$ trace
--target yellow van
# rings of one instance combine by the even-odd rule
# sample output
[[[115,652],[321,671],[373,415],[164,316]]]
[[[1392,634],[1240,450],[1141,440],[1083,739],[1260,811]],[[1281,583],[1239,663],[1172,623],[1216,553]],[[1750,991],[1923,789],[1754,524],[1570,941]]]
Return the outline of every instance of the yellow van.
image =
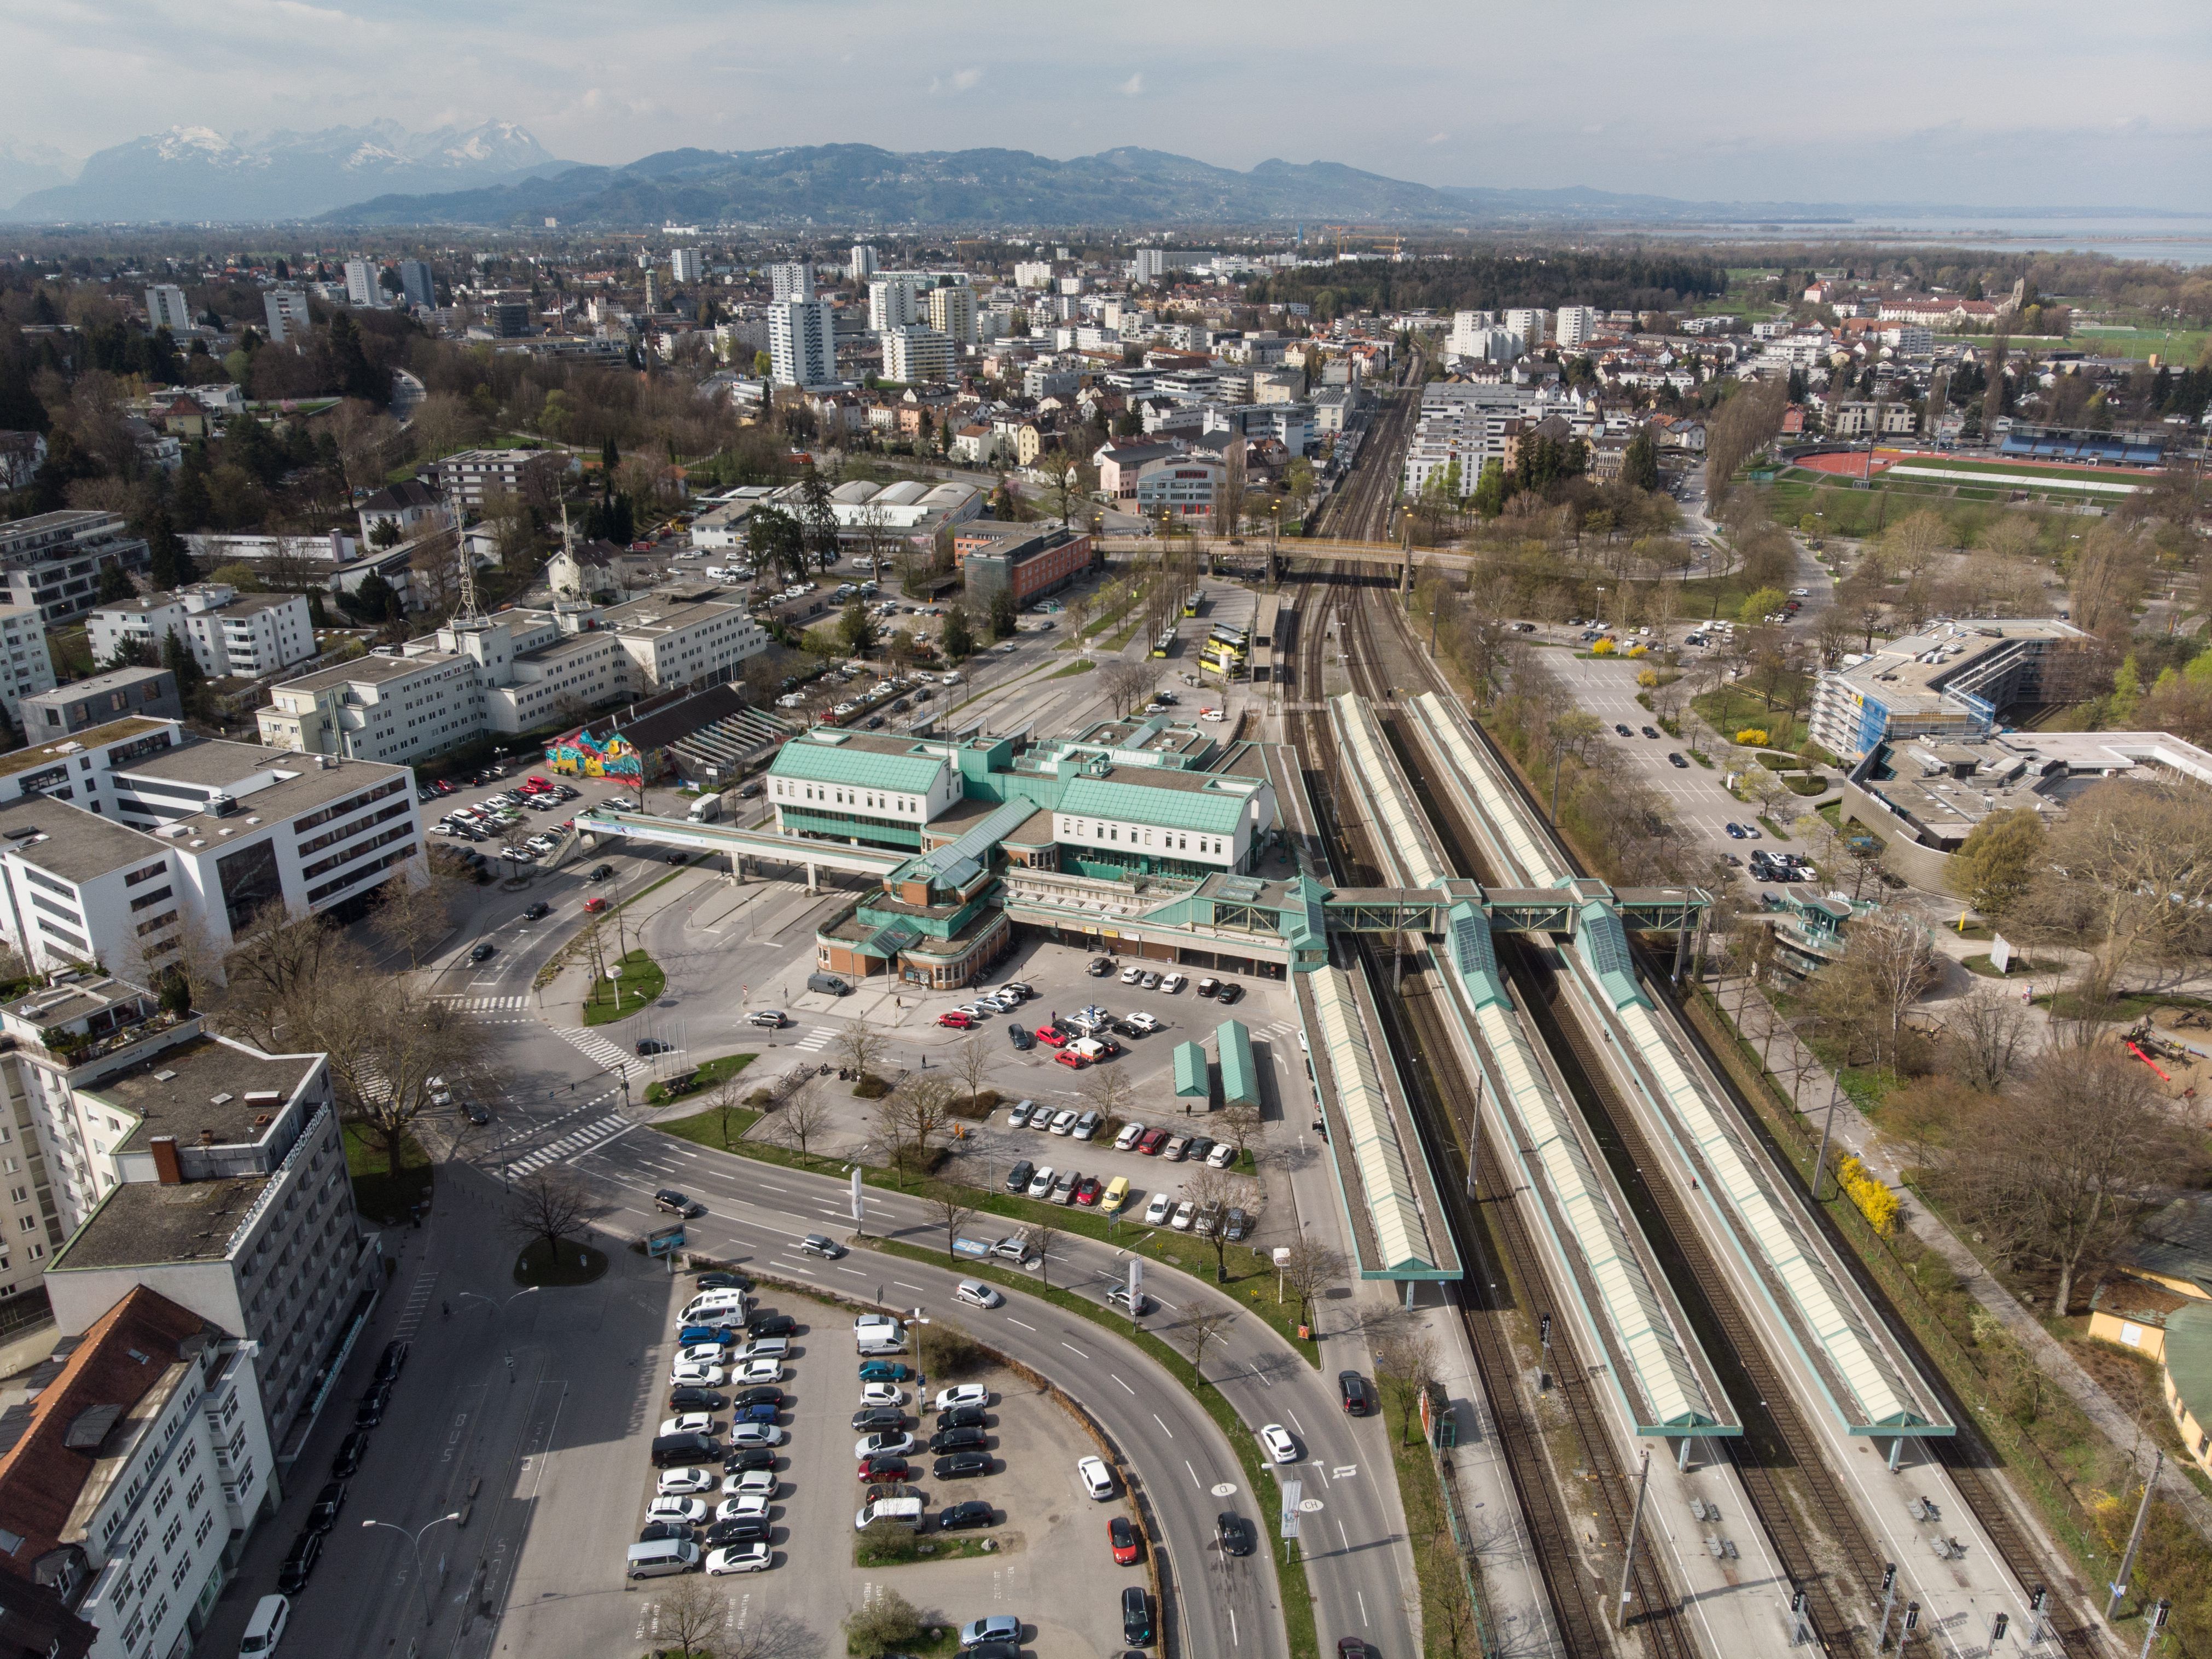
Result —
[[[1103,1212],[1109,1214],[1117,1213],[1127,1205],[1130,1194],[1130,1182],[1127,1176],[1116,1176],[1107,1187],[1101,1197],[1099,1206]]]

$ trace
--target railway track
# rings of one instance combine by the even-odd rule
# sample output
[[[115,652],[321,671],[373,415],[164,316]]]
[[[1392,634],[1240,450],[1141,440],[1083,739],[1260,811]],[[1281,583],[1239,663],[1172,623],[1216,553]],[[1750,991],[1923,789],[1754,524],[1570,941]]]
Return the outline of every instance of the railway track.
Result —
[[[1645,1182],[1640,1170],[1658,1167],[1580,1020],[1565,1015],[1556,956],[1521,941],[1499,939],[1499,951],[1540,1030],[1592,1119],[1622,1188],[1739,1407],[1747,1433],[1729,1449],[1749,1502],[1794,1583],[1808,1591],[1815,1630],[1831,1652],[1872,1650],[1871,1620],[1844,1611],[1876,1606],[1882,1559],[1728,1284],[1723,1280],[1672,1182]],[[1996,1482],[1978,1439],[1964,1435],[1936,1442],[1938,1457],[2008,1570],[2024,1588],[2055,1582]],[[1418,798],[1465,871],[1483,881],[1492,880],[1477,842],[1427,788],[1417,755],[1385,717]],[[1407,687],[1430,677],[1429,668],[1397,634],[1393,661],[1374,665],[1372,684]],[[2069,1655],[2098,1651],[2091,1633],[2054,1607],[2045,1621]],[[1738,1104],[1739,1113],[1779,1170],[1790,1170],[1757,1119]],[[1503,757],[1499,768],[1540,822],[1541,808]],[[1371,623],[1365,611],[1353,626],[1367,630],[1369,658],[1377,655]],[[1646,978],[1662,984],[1665,975],[1645,957]],[[1726,1073],[1705,1053],[1708,1073],[1724,1080]],[[1935,1636],[1923,1629],[1911,1645],[1926,1647]],[[1561,860],[1579,871],[1579,864],[1559,845]],[[1936,1374],[1911,1346],[1925,1375]]]
[[[1319,516],[1313,533],[1338,538],[1381,540],[1386,536],[1406,446],[1425,371],[1423,358],[1414,355],[1407,383],[1381,410],[1369,427],[1351,477]]]
[[[1607,1625],[1612,1589],[1589,1562],[1565,1481],[1525,1389],[1510,1322],[1525,1306],[1553,1304],[1540,1261],[1510,1195],[1481,1176],[1471,1200],[1465,1188],[1468,1141],[1479,1118],[1432,1000],[1436,988],[1419,971],[1404,981],[1401,997],[1378,1000],[1392,1023],[1391,1039],[1418,1062],[1407,1068],[1423,1134],[1440,1157],[1447,1218],[1464,1256],[1479,1267],[1463,1284],[1460,1314],[1492,1413],[1500,1453],[1522,1511],[1562,1645],[1571,1659],[1611,1654],[1616,1644]],[[1359,660],[1363,642],[1343,571],[1334,583],[1302,583],[1297,601],[1305,629],[1296,664],[1296,699],[1310,711],[1297,715],[1310,796],[1318,805],[1332,799],[1325,779],[1335,768],[1334,741],[1322,705],[1323,661],[1333,621],[1352,651],[1352,678],[1370,696],[1388,696]],[[1588,1385],[1586,1370],[1560,1332],[1554,1334],[1553,1358],[1610,1559],[1618,1560],[1632,1497]],[[1697,1650],[1653,1553],[1640,1555],[1634,1580],[1636,1613],[1627,1630],[1655,1659],[1694,1659]],[[1340,881],[1376,879],[1374,860],[1340,822],[1319,825]],[[1492,1143],[1476,1161],[1479,1171],[1503,1170],[1503,1149]],[[1376,950],[1362,946],[1370,975],[1380,973]]]

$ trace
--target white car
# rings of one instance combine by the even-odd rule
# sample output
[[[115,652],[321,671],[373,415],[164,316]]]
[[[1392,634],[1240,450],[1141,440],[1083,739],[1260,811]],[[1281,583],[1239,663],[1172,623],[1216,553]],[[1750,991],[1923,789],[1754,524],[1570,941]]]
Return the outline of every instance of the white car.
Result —
[[[678,1362],[697,1364],[723,1364],[729,1357],[729,1346],[720,1343],[698,1343],[680,1349],[676,1357]]]
[[[754,1497],[773,1498],[776,1494],[779,1485],[778,1478],[772,1469],[750,1469],[727,1474],[721,1480],[721,1492],[725,1497]]]
[[[708,1574],[716,1576],[765,1571],[773,1566],[773,1554],[769,1545],[763,1542],[720,1548],[708,1553],[704,1568]]]
[[[664,1469],[658,1477],[657,1492],[659,1496],[687,1496],[712,1491],[717,1483],[716,1478],[702,1467],[680,1467]]]
[[[1216,1169],[1226,1168],[1237,1156],[1237,1150],[1233,1145],[1227,1143],[1216,1144],[1205,1160],[1207,1167]]]
[[[1026,1190],[1026,1196],[1031,1199],[1043,1200],[1050,1194],[1057,1173],[1049,1166],[1043,1166],[1036,1170]]]
[[[1103,1460],[1094,1455],[1080,1458],[1076,1466],[1077,1474],[1090,1498],[1095,1501],[1109,1501],[1115,1495],[1115,1485],[1111,1473]]]
[[[657,1497],[650,1501],[646,1515],[647,1521],[665,1521],[693,1525],[703,1523],[710,1512],[708,1504],[699,1498],[684,1496]]]
[[[1146,1126],[1140,1122],[1127,1122],[1114,1143],[1116,1151],[1128,1152],[1146,1132]]]
[[[714,1431],[715,1419],[711,1413],[688,1413],[664,1420],[660,1425],[659,1434],[663,1437],[678,1434],[710,1434]]]
[[[1197,1211],[1197,1205],[1194,1200],[1186,1199],[1177,1206],[1170,1224],[1173,1230],[1187,1231],[1191,1228]]]
[[[1052,1134],[1064,1136],[1071,1133],[1080,1115],[1074,1109],[1063,1109],[1054,1115],[1049,1131]]]
[[[988,1388],[980,1384],[963,1384],[940,1390],[935,1397],[934,1409],[940,1412],[969,1406],[981,1407],[988,1405],[990,1397]]]
[[[756,1494],[725,1498],[715,1507],[714,1518],[719,1522],[738,1520],[769,1520],[770,1513],[770,1502],[769,1498]]]
[[[763,1358],[747,1360],[735,1370],[731,1379],[733,1386],[750,1387],[781,1382],[784,1376],[781,1364],[775,1358]]]
[[[1127,1017],[1126,1022],[1130,1027],[1140,1032],[1148,1033],[1163,1029],[1163,1023],[1147,1012],[1139,1011]]]
[[[683,1361],[678,1361],[671,1366],[670,1379],[672,1386],[722,1387],[726,1381],[726,1373],[721,1366]]]
[[[915,1449],[917,1443],[911,1434],[904,1431],[882,1431],[862,1437],[855,1444],[854,1455],[856,1461],[863,1461],[878,1455],[902,1455]]]
[[[1264,1449],[1273,1463],[1285,1465],[1297,1462],[1298,1453],[1296,1443],[1287,1430],[1279,1424],[1269,1424],[1261,1427],[1258,1432]]]
[[[1000,1292],[990,1285],[981,1281],[964,1279],[958,1282],[953,1293],[954,1299],[981,1309],[994,1309],[1003,1304],[1005,1298]]]
[[[1165,1192],[1156,1192],[1152,1197],[1144,1213],[1145,1225],[1158,1226],[1167,1221],[1172,1213],[1175,1206],[1173,1195]]]
[[[1134,985],[1139,981],[1144,970],[1139,966],[1132,965],[1124,969],[1120,976],[1121,981],[1125,984]]]
[[[899,1407],[904,1405],[907,1396],[905,1391],[890,1382],[871,1382],[863,1385],[860,1395],[861,1407]]]
[[[787,1437],[787,1431],[776,1425],[759,1423],[744,1423],[733,1425],[729,1433],[729,1446],[733,1450],[772,1448],[783,1444]]]
[[[1178,972],[1171,972],[1164,976],[1160,988],[1164,993],[1170,994],[1179,993],[1188,984],[1188,977]]]

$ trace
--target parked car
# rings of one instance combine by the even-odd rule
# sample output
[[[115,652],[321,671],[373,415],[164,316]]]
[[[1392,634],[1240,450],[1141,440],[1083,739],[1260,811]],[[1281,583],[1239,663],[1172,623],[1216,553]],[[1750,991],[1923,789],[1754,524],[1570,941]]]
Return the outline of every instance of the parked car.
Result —
[[[989,1474],[994,1468],[994,1460],[988,1452],[967,1450],[950,1454],[936,1458],[932,1466],[933,1474],[939,1480],[967,1478]]]
[[[1116,1486],[1111,1472],[1103,1460],[1094,1455],[1087,1455],[1078,1460],[1076,1468],[1078,1479],[1092,1501],[1109,1501],[1116,1494]]]
[[[348,1491],[347,1482],[342,1480],[333,1480],[325,1484],[318,1493],[304,1523],[311,1530],[327,1533],[335,1524],[338,1515],[343,1508]]]
[[[1034,1165],[1028,1160],[1019,1160],[1010,1170],[1005,1180],[1005,1190],[1011,1194],[1019,1195],[1025,1192],[1035,1173]]]
[[[1176,1201],[1172,1194],[1165,1192],[1156,1192],[1152,1195],[1145,1212],[1144,1221],[1146,1225],[1158,1227],[1166,1222],[1172,1214]]]

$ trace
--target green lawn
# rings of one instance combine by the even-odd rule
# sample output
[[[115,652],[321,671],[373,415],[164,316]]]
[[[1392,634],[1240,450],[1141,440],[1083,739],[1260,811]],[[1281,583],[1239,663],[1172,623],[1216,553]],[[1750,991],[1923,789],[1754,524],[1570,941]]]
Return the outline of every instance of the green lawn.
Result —
[[[715,1058],[702,1063],[689,1076],[649,1085],[645,1099],[651,1104],[663,1104],[708,1090],[741,1071],[758,1057],[753,1053],[744,1053]]]
[[[381,1137],[368,1133],[362,1124],[348,1123],[343,1127],[348,1170],[352,1180],[359,1211],[383,1224],[394,1225],[405,1222],[414,1204],[429,1200],[434,1174],[427,1154],[410,1134],[403,1140],[400,1173],[396,1177],[388,1172],[388,1161]]]
[[[1055,669],[1044,678],[1066,678],[1091,672],[1095,666],[1094,660],[1086,658],[1070,662]]]
[[[583,1024],[587,1027],[616,1022],[634,1013],[659,998],[665,990],[665,974],[645,951],[635,948],[618,963],[619,979],[596,979],[583,1007]]]
[[[2179,371],[2195,365],[2212,343],[2212,330],[2176,330],[2153,326],[2126,329],[2094,324],[2075,324],[2073,331],[2078,343],[2091,346],[2100,355],[2144,357],[2155,354]]]
[[[710,1109],[678,1119],[659,1122],[652,1126],[659,1131],[702,1146],[753,1156],[754,1149],[738,1143],[763,1114],[750,1108],[733,1108],[728,1114],[726,1127],[721,1112]],[[834,1169],[823,1169],[823,1173],[837,1173]]]
[[[1692,708],[1726,740],[1734,741],[1737,731],[1753,728],[1766,730],[1771,747],[1795,749],[1809,738],[1809,728],[1803,719],[1790,717],[1785,711],[1768,708],[1761,697],[1736,684],[1692,698]]]

